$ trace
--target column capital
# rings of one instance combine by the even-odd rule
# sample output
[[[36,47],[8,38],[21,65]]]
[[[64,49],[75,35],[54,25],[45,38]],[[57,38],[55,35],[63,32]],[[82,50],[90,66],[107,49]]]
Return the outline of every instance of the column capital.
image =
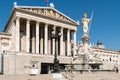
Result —
[[[77,28],[72,31],[77,32]]]
[[[21,17],[20,16],[16,16],[16,19],[20,19]]]
[[[36,21],[36,26],[39,26],[39,23],[41,22]]]
[[[60,29],[63,29],[63,27],[60,27]]]
[[[27,22],[30,22],[32,20],[30,19],[26,19]]]
[[[41,21],[36,21],[37,24],[41,23],[39,22]]]
[[[69,31],[72,30],[68,28],[67,30]]]
[[[48,27],[48,25],[49,24],[45,23],[45,27]]]
[[[57,27],[57,25],[53,25],[53,27]]]

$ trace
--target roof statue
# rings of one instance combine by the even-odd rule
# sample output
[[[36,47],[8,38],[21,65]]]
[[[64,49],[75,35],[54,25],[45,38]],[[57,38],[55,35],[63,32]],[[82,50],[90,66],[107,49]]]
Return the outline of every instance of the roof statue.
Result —
[[[14,2],[14,7],[18,6],[17,5],[17,2]]]
[[[52,3],[50,3],[50,7],[54,8],[54,4]]]

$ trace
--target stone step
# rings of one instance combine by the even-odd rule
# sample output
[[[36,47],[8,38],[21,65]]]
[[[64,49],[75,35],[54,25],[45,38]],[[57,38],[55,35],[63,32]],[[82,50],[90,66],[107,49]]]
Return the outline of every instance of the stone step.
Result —
[[[28,75],[0,75],[0,80],[70,80],[70,79],[77,80],[120,80],[120,73],[98,73],[100,74],[96,73],[98,74],[93,73],[95,74],[91,73],[82,73],[84,74],[77,73],[73,73],[73,76],[72,76],[69,74],[68,73],[66,78],[64,75],[62,78],[55,78],[53,79],[53,76],[51,74],[47,74],[35,75],[32,76]],[[63,74],[66,75],[66,73],[62,73],[62,76]]]

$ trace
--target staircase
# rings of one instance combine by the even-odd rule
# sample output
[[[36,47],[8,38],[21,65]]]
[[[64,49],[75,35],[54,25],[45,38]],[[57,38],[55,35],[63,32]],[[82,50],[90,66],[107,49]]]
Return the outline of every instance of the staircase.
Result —
[[[0,80],[120,80],[120,73],[110,72],[98,72],[100,73],[94,72],[89,72],[91,73],[86,72],[84,73],[83,71],[82,75],[80,72],[71,72],[73,73],[66,72],[62,72],[62,76],[64,77],[60,78],[53,78],[52,74],[46,74],[34,75],[30,76],[32,75],[0,75]]]

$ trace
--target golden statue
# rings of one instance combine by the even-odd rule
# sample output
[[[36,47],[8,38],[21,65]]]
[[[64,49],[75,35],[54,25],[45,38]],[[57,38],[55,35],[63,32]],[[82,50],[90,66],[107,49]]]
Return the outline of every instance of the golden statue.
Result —
[[[87,36],[88,32],[88,26],[90,19],[87,18],[87,14],[88,13],[84,12],[84,17],[82,19],[82,23],[83,31],[83,35],[85,35],[86,34]]]

